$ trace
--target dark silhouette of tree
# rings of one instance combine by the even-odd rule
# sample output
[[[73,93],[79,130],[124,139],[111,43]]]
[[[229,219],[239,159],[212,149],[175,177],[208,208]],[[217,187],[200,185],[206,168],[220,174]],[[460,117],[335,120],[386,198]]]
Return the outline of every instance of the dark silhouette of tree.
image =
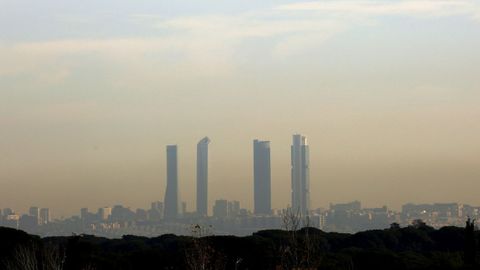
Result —
[[[427,224],[421,219],[416,219],[412,221],[412,225],[411,226],[417,229],[419,229],[427,227]]]
[[[417,270],[450,269],[463,270],[480,269],[478,264],[476,240],[480,235],[475,229],[475,222],[471,219],[467,220],[465,228],[451,226],[435,229],[419,222],[414,226],[365,231],[353,234],[331,232],[327,233],[311,227],[299,228],[297,214],[290,217],[288,230],[265,230],[243,237],[209,235],[208,231],[197,226],[191,236],[178,236],[170,234],[152,238],[128,235],[118,239],[113,239],[84,235],[77,236],[40,238],[15,230],[0,228],[0,270],[21,269],[109,270],[164,269],[186,270],[193,269],[234,269],[238,270],[255,269],[269,270],[316,269],[326,270],[347,269],[364,270],[362,269]],[[45,257],[46,250],[55,250]],[[48,266],[48,256],[53,263]]]
[[[283,221],[283,226],[288,235],[287,240],[282,247],[280,251],[281,255],[281,267],[285,270],[289,269],[304,270],[315,269],[320,265],[321,257],[317,249],[318,243],[318,234],[311,234],[310,220],[309,217],[302,217],[299,211],[295,212],[291,209],[287,209],[282,217]],[[301,230],[300,227],[303,224],[304,226]]]
[[[196,224],[191,226],[191,232],[192,238],[190,247],[186,249],[185,259],[186,261],[186,265],[188,270],[218,270],[225,269],[225,261],[222,254],[219,251],[214,249],[210,243],[208,238],[211,233],[211,227],[204,227],[198,224]]]
[[[63,270],[65,265],[66,255],[65,251],[57,245],[49,244],[45,244],[39,247],[33,240],[31,243],[16,246],[12,255],[9,259],[5,261],[4,265],[6,270]]]
[[[395,222],[390,224],[390,229],[395,230],[397,230],[401,228],[400,226],[401,225]]]
[[[470,219],[470,217],[469,217],[466,222],[465,233],[465,247],[464,256],[465,264],[468,266],[472,266],[476,265],[476,249],[475,228],[475,219]]]

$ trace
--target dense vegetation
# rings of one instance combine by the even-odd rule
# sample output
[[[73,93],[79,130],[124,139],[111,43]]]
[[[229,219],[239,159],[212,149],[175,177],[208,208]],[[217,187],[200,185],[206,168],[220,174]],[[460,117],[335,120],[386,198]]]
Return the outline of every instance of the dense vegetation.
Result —
[[[165,235],[154,238],[126,236],[120,239],[109,239],[85,235],[78,236],[41,238],[12,229],[0,228],[0,264],[3,269],[86,269],[249,269],[480,269],[476,263],[478,255],[477,244],[480,234],[474,230],[473,223],[468,223],[466,228],[446,227],[437,230],[423,224],[401,228],[393,225],[390,229],[366,231],[354,234],[326,233],[314,228],[306,228],[296,231],[271,230],[261,231],[247,237],[217,236],[189,237],[185,236]]]

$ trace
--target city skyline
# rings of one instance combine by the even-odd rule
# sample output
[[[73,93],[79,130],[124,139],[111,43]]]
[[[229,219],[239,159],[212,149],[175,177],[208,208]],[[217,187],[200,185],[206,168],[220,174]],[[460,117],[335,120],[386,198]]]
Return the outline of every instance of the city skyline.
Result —
[[[108,0],[66,4],[57,0],[33,1],[0,0],[0,172],[0,205],[27,212],[32,204],[54,209],[53,217],[68,216],[87,204],[94,208],[121,203],[136,208],[145,208],[145,202],[163,201],[167,183],[165,145],[178,144],[178,188],[190,212],[195,209],[197,178],[196,147],[200,138],[210,135],[207,203],[209,210],[218,198],[239,201],[248,209],[254,209],[252,140],[259,138],[271,141],[271,208],[280,209],[291,203],[291,133],[307,134],[310,142],[310,199],[312,208],[357,198],[367,206],[386,204],[398,210],[404,202],[460,201],[473,205],[479,205],[480,175],[480,96],[477,71],[480,64],[480,3],[476,1],[385,0],[243,1],[142,1],[134,2]]]
[[[168,211],[166,206],[164,209],[167,220],[174,220],[179,217],[182,209],[182,204],[186,202],[187,210],[191,213],[198,215],[197,204],[187,203],[189,201],[198,201],[198,179],[202,181],[206,176],[207,182],[207,187],[206,192],[208,195],[208,146],[210,142],[210,137],[203,137],[197,144],[197,171],[201,174],[197,174],[196,183],[196,195],[195,199],[190,198],[186,200],[182,200],[180,195],[179,180],[178,175],[183,173],[178,171],[178,145],[166,145],[166,175],[165,180],[159,180],[166,183],[164,196],[158,199],[165,203],[163,205],[174,205],[165,201],[177,201],[176,207],[169,207]],[[303,180],[299,182],[309,183],[309,149],[306,136],[299,134],[294,134],[290,149],[291,153],[290,178],[292,188],[290,201],[287,201],[284,206],[271,207],[272,210],[286,209],[294,205],[294,181],[299,181],[294,179],[294,168],[293,163],[301,161],[298,166],[305,166],[306,171],[295,177]],[[252,184],[252,190],[251,199],[244,200],[239,200],[250,210],[255,214],[255,158],[257,149],[264,160],[260,161],[258,165],[265,166],[268,164],[268,169],[261,173],[265,179],[269,179],[270,163],[270,141],[262,141],[255,138],[253,151]],[[324,205],[318,205],[310,206],[309,197],[309,187],[305,186],[305,194],[300,195],[305,199],[300,199],[296,206],[291,209],[297,207],[300,214],[305,211],[299,209],[306,209],[307,212],[312,209],[327,207],[332,201]],[[212,217],[215,202],[229,197],[221,195],[219,197],[213,198],[209,198],[207,204],[207,215]],[[407,201],[410,203],[416,203],[420,204],[430,202],[425,200],[421,201]],[[268,196],[262,198],[265,205],[268,200]],[[113,205],[113,203],[101,205],[99,209],[105,208],[105,205]],[[53,215],[58,218],[58,212]],[[302,174],[306,172],[306,179]],[[79,206],[83,207],[86,205],[82,204]],[[351,200],[357,198],[352,198],[345,201]],[[40,212],[40,207],[36,209]],[[30,206],[29,211],[33,210]],[[207,170],[205,176],[205,167]],[[303,165],[305,161],[307,165]],[[263,192],[267,192],[264,188]],[[42,208],[47,210],[50,208]],[[297,173],[302,170],[297,170]],[[168,184],[171,183],[170,188]],[[333,202],[340,202],[334,200]]]
[[[139,208],[135,209],[119,204],[101,207],[97,209],[82,208],[77,215],[60,219],[51,219],[49,208],[30,207],[27,213],[22,213],[10,208],[0,209],[0,226],[20,229],[40,236],[82,234],[93,234],[110,238],[128,235],[156,236],[160,234],[173,233],[182,235],[191,233],[192,224],[201,224],[210,228],[210,233],[243,236],[265,229],[284,229],[284,218],[290,214],[289,209],[278,209],[268,214],[256,214],[242,207],[240,202],[223,199],[217,199],[212,208],[213,216],[199,216],[195,213],[183,211],[174,219],[163,217],[163,202],[152,202],[150,209]],[[420,222],[438,228],[449,226],[462,226],[466,220],[477,219],[480,214],[480,207],[456,202],[443,203],[403,204],[401,210],[394,210],[386,206],[364,207],[359,200],[340,203],[330,203],[328,208],[309,210],[309,218],[310,226],[329,232],[351,233],[368,230],[382,230],[393,226],[397,228],[407,226],[414,226]]]

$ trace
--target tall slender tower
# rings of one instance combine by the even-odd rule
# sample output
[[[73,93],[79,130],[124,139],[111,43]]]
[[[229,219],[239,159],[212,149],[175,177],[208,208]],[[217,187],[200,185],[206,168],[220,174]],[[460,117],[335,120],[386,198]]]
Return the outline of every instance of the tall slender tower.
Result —
[[[271,214],[271,174],[270,151],[270,141],[264,141],[254,140],[253,144],[254,148],[254,213],[261,215],[267,215]]]
[[[197,215],[200,216],[208,216],[208,146],[211,140],[207,137],[205,137],[199,141],[197,145],[197,201],[196,199]]]
[[[292,210],[296,213],[298,213],[303,216],[307,216],[310,208],[309,166],[309,149],[306,137],[296,133],[293,137],[293,143],[291,147],[291,162],[292,170],[291,168],[292,191]]]
[[[164,218],[167,220],[173,220],[178,217],[179,209],[179,202],[178,179],[177,152],[177,145],[168,145],[166,149],[167,151],[167,183],[165,196],[164,201]]]

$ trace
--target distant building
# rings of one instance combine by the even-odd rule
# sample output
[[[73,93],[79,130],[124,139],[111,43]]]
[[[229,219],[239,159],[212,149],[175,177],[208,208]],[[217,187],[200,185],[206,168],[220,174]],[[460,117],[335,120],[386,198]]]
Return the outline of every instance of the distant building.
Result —
[[[49,208],[41,208],[40,211],[40,223],[41,225],[45,225],[49,223],[50,223],[50,213]]]
[[[20,216],[13,213],[13,210],[10,214],[6,215],[4,210],[4,219],[3,226],[11,228],[18,229],[19,228],[19,224]]]
[[[88,208],[81,208],[80,211],[80,216],[82,220],[86,218],[89,212],[88,213]]]
[[[410,203],[402,205],[402,214],[404,218],[411,219],[424,219],[433,218],[437,219],[441,223],[451,223],[451,220],[460,218],[464,216],[463,209],[464,211],[464,207],[462,204],[454,203],[446,203],[424,204],[415,204]],[[465,206],[466,212],[471,212],[469,208]]]
[[[164,218],[167,220],[174,220],[178,218],[179,210],[179,197],[178,176],[177,145],[167,145],[167,183],[164,202]]]
[[[148,214],[146,210],[142,209],[137,209],[135,213],[135,219],[136,221],[140,221],[142,222],[147,220],[148,218]]]
[[[299,213],[301,215],[306,217],[309,213],[310,205],[309,160],[309,148],[306,137],[298,134],[294,134],[293,137],[293,143],[291,147],[291,171],[292,193],[292,210]]]
[[[202,216],[208,216],[208,146],[211,140],[207,137],[205,137],[199,141],[197,145],[197,186],[196,209],[197,215]]]
[[[250,211],[244,208],[242,208],[239,210],[239,214],[238,215],[242,217],[246,217],[250,215],[251,213]]]
[[[39,224],[38,223],[38,217],[31,215],[22,215],[19,220],[18,225],[19,228],[27,232],[35,232]]]
[[[29,211],[29,215],[35,217],[37,221],[37,224],[40,224],[40,208],[36,207],[30,207]]]
[[[80,217],[83,222],[87,222],[89,217],[89,213],[90,214],[88,210],[88,208],[81,208],[80,211]]]
[[[226,200],[220,199],[222,200],[216,200],[214,205],[213,208],[213,216],[219,218],[226,218],[228,215],[228,201]]]
[[[270,152],[270,141],[264,141],[254,140],[253,144],[254,148],[254,213],[258,215],[270,215],[272,210],[271,209],[271,175]]]
[[[9,215],[13,215],[14,213],[14,211],[10,208],[4,208],[3,210],[3,214],[5,217]]]
[[[124,222],[133,221],[135,218],[135,213],[128,208],[124,207],[121,205],[115,205],[112,209],[111,217],[111,221],[116,222]]]
[[[457,218],[462,217],[463,204],[453,203],[436,203],[432,205],[433,211],[435,211],[439,217],[446,218]]]
[[[110,217],[112,213],[112,208],[110,207],[103,207],[98,209],[98,218],[103,221],[107,221]]]
[[[179,213],[183,216],[187,214],[187,203],[183,201],[182,203],[181,201],[181,213]]]
[[[361,210],[361,202],[359,201],[354,201],[352,202],[346,203],[330,204],[330,210],[337,211],[357,211]]]
[[[159,201],[154,201],[156,202],[152,202],[151,205],[151,209],[155,209],[160,211],[163,212],[163,202]]]
[[[231,217],[235,217],[239,216],[240,212],[240,202],[238,201],[229,201],[228,204],[228,216]]]
[[[117,222],[122,220],[123,212],[124,207],[121,205],[114,205],[112,209],[111,216],[111,221],[116,222]]]
[[[157,201],[151,203],[151,208],[147,212],[148,217],[146,218],[150,221],[156,222],[160,221],[163,217],[164,210],[164,206],[163,202]]]

